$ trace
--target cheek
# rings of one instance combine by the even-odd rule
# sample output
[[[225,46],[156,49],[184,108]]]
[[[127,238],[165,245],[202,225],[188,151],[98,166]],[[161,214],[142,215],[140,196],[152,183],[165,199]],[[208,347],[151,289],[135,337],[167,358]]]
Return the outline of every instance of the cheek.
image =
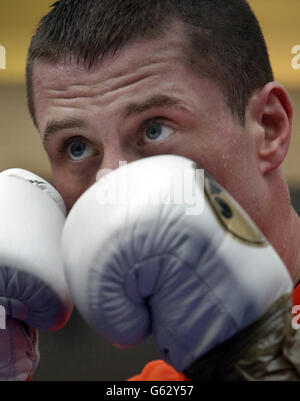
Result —
[[[76,201],[84,191],[76,182],[73,177],[68,175],[68,173],[61,170],[57,170],[54,168],[52,168],[52,173],[53,183],[55,187],[61,195],[64,201],[68,213]]]
[[[53,182],[56,188],[62,196],[66,206],[67,210],[70,210],[79,197],[92,185],[96,182],[96,176],[99,166],[99,161],[97,157],[90,159],[89,162],[78,165],[76,164],[72,165],[68,163],[51,160],[50,161]]]
[[[249,170],[253,169],[253,162],[248,158],[250,157],[246,142],[242,140],[239,134],[235,135],[231,132],[227,134],[224,129],[222,137],[213,133],[209,134],[206,131],[205,135],[201,134],[196,134],[190,139],[179,145],[177,154],[187,157],[193,160],[210,174],[225,188],[232,193],[238,192],[244,185],[248,185]]]
[[[178,146],[174,149],[172,153],[181,156],[186,157],[192,160],[198,164],[200,168],[205,169],[208,173],[212,175],[221,183],[224,172],[224,168],[229,162],[224,158],[222,154],[216,146],[212,146],[204,141],[203,141],[199,140],[191,141],[188,140],[184,141]]]

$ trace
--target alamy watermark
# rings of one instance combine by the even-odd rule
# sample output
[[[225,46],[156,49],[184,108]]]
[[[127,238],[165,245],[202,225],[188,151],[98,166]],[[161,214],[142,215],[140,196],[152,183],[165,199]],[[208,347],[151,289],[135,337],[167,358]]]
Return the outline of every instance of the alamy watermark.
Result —
[[[6,69],[6,50],[4,46],[0,45],[0,69]]]
[[[1,306],[0,304],[0,330],[5,330],[6,328],[6,312],[4,306]]]
[[[295,315],[292,319],[291,323],[293,328],[293,329],[298,330],[300,327],[300,313],[299,315],[300,309],[300,305],[294,305],[292,308],[292,314]]]
[[[291,53],[296,55],[292,58],[291,66],[292,65],[293,70],[299,70],[300,68],[300,45],[294,45],[291,52],[293,52]]]
[[[111,169],[100,170],[97,176],[97,181],[101,179],[101,185],[98,190],[96,195],[98,203],[102,205],[152,205],[184,205],[186,215],[199,215],[203,212],[204,206],[204,170],[195,168],[175,169],[141,169],[135,168],[131,169],[129,164],[129,168],[125,168],[121,174],[117,173],[110,175]],[[119,167],[127,166],[127,162],[119,161]],[[108,182],[106,184],[106,177]]]

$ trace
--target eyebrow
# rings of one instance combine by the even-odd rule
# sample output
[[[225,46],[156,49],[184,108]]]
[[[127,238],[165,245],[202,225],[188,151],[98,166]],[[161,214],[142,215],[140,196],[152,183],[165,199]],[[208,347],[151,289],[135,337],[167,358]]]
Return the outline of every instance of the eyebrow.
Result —
[[[128,118],[128,117],[142,113],[148,110],[149,109],[156,107],[166,107],[177,106],[181,104],[181,102],[177,99],[173,97],[164,95],[154,95],[145,100],[144,102],[140,103],[132,103],[128,104],[122,114],[124,119]]]
[[[59,131],[66,129],[75,129],[73,128],[81,129],[86,127],[86,126],[83,120],[78,119],[74,118],[67,118],[69,119],[59,120],[52,120],[47,123],[45,130],[45,134],[43,140],[44,143],[48,141],[51,136]]]
[[[122,113],[123,119],[142,113],[152,108],[157,107],[166,107],[177,106],[181,104],[179,100],[174,97],[163,95],[155,95],[148,98],[144,101],[140,103],[131,103],[127,105]],[[48,142],[50,137],[56,133],[62,130],[67,129],[79,129],[86,128],[84,121],[79,119],[73,118],[69,118],[62,120],[52,120],[47,123],[43,140],[43,144],[44,143]]]

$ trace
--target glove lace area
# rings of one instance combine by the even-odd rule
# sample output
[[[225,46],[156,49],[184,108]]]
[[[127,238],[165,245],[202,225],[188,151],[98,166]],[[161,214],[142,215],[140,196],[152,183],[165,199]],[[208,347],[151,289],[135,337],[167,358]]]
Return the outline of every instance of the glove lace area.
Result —
[[[300,381],[300,330],[297,330],[292,327],[292,300],[290,294],[285,294],[272,304],[262,317],[226,342],[215,348],[204,356],[194,362],[184,373],[190,380],[197,381]]]

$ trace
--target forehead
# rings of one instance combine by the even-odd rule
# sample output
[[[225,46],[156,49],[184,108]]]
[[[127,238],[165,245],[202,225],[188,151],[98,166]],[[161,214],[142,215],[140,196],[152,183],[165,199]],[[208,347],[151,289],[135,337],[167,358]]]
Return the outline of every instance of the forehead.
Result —
[[[153,67],[172,62],[174,68],[185,64],[184,59],[184,31],[181,23],[174,23],[163,37],[145,40],[141,39],[135,40],[124,46],[114,54],[108,54],[102,59],[94,64],[91,68],[87,69],[83,60],[78,61],[72,58],[68,62],[61,60],[53,64],[46,61],[41,61],[35,62],[33,70],[33,82],[34,86],[39,84],[48,80],[55,84],[62,85],[68,80],[73,81],[84,78],[87,83],[92,83],[94,78],[99,82],[105,82],[121,76],[145,69],[149,66]],[[53,75],[56,75],[54,82]]]
[[[101,113],[107,116],[107,111],[111,109],[114,117],[116,116],[116,108],[124,108],[128,102],[142,102],[155,95],[166,95],[182,100],[186,99],[186,103],[196,108],[199,102],[199,96],[203,98],[201,102],[204,113],[206,108],[210,106],[210,97],[214,102],[221,103],[220,108],[224,109],[224,96],[218,85],[214,82],[195,73],[185,59],[183,30],[181,26],[175,26],[164,37],[150,40],[137,40],[124,46],[114,55],[109,54],[89,69],[86,68],[83,62],[69,61],[61,61],[54,64],[38,61],[34,67],[33,76],[33,88],[35,116],[39,130],[43,131],[47,124],[47,119],[56,118],[57,111],[61,112],[65,111],[71,116],[76,114],[76,108],[80,103],[81,110],[88,112],[96,109],[99,117]]]

